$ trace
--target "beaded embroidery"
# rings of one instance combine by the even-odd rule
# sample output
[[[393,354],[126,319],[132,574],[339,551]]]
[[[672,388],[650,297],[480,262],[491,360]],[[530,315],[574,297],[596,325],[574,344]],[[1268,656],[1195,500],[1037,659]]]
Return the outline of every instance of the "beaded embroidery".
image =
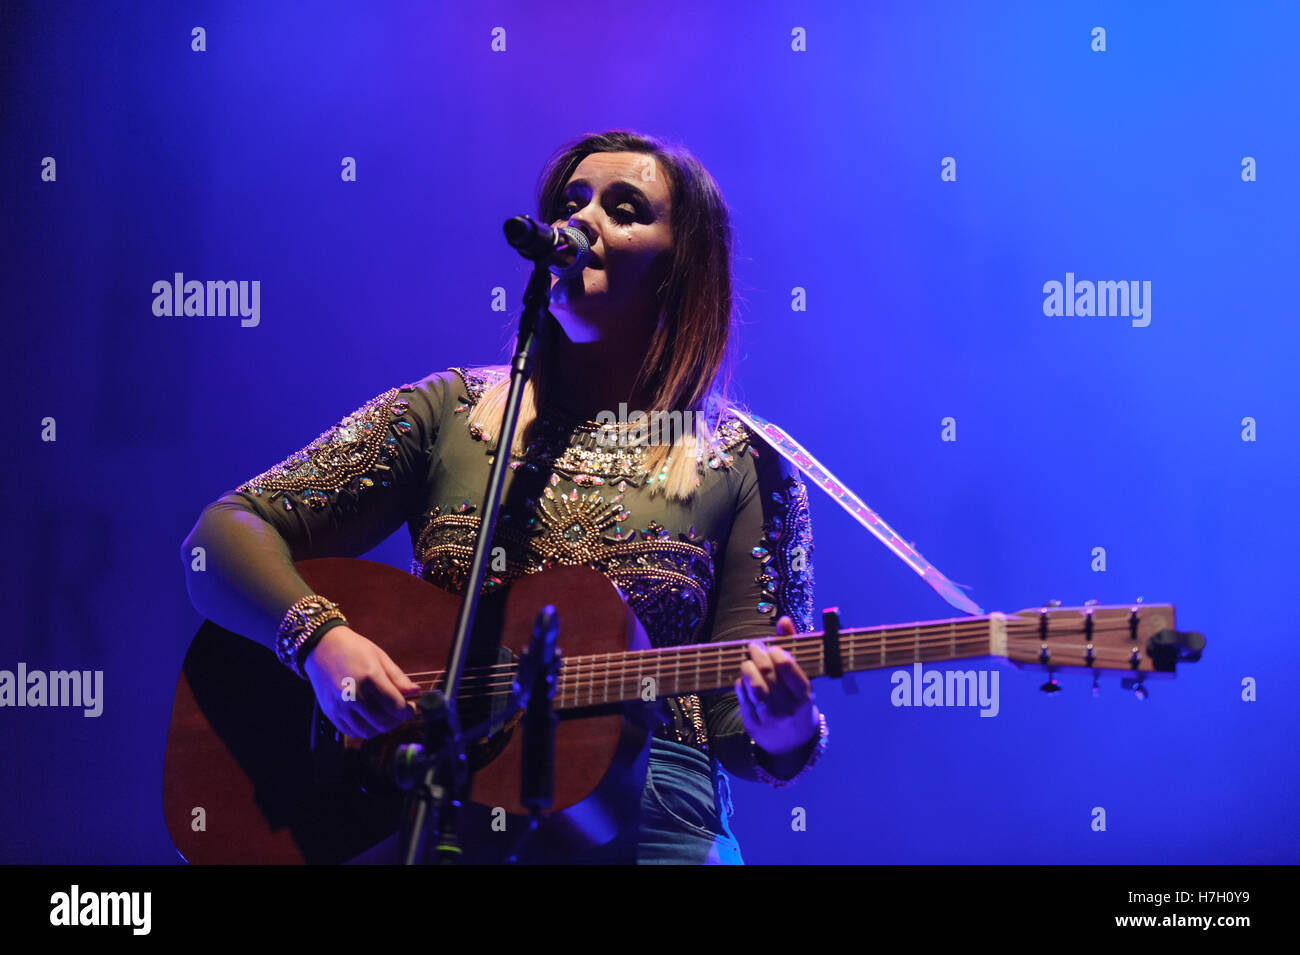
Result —
[[[470,404],[475,404],[487,388],[495,384],[507,376],[508,372],[506,366],[485,366],[474,368],[454,366],[448,369],[457,373],[465,383],[466,389],[466,398]]]
[[[293,455],[241,485],[236,490],[272,500],[279,498],[285,510],[294,510],[292,495],[296,495],[313,510],[322,510],[334,495],[343,507],[353,507],[363,491],[378,485],[389,486],[388,474],[399,437],[411,432],[412,424],[406,417],[409,401],[396,395],[410,388],[389,390],[366,403]]]
[[[673,539],[667,530],[652,522],[646,528],[620,533],[616,527],[628,514],[619,504],[604,501],[595,491],[583,495],[576,491],[573,496],[560,495],[537,504],[526,521],[503,513],[496,526],[492,545],[502,547],[506,557],[504,570],[490,569],[485,576],[484,593],[521,576],[559,565],[585,565],[600,571],[620,587],[655,647],[697,642],[708,611],[709,592],[713,583],[716,542],[685,533]],[[464,590],[480,518],[465,512],[445,513],[437,506],[430,511],[416,541],[412,573],[455,593]]]
[[[717,543],[695,537],[693,528],[676,542],[655,522],[622,538],[616,526],[628,514],[618,503],[603,501],[593,492],[587,495],[551,497],[550,502],[539,502],[529,519],[521,522],[508,513],[501,514],[494,531],[493,546],[501,546],[506,556],[504,569],[488,568],[482,590],[484,594],[524,575],[559,564],[584,563],[605,573],[623,592],[654,647],[698,642],[707,609]],[[471,513],[476,508],[467,501],[448,514],[438,505],[430,510],[415,545],[411,573],[456,593],[463,592],[481,519]],[[698,695],[672,697],[690,725],[694,740],[671,728],[677,741],[709,752],[709,740]]]
[[[717,543],[696,535],[694,527],[675,537],[655,520],[638,529],[628,526],[629,513],[620,501],[627,487],[640,487],[663,476],[649,474],[644,464],[646,448],[601,442],[602,432],[615,428],[601,423],[543,416],[521,458],[511,461],[511,468],[549,475],[549,483],[523,516],[500,515],[492,545],[502,547],[506,556],[504,569],[488,569],[483,588],[485,593],[511,580],[559,564],[585,564],[605,573],[622,590],[655,647],[698,642],[708,615]],[[456,514],[432,508],[416,541],[412,572],[451,591],[463,591],[480,521],[462,506]],[[749,428],[733,414],[725,414],[712,432],[716,448],[706,446],[695,457],[698,473],[732,467],[741,454],[757,455]],[[509,375],[506,366],[452,367],[465,384],[455,412],[465,413],[480,400],[485,390]],[[710,751],[701,702],[696,694],[670,698],[687,724],[674,732],[677,740]],[[782,590],[775,572],[795,562],[788,553],[777,567],[765,563],[758,582],[761,588],[771,581],[773,594]],[[494,438],[471,426],[470,437],[485,444],[488,455],[498,451]],[[798,523],[798,517],[788,509],[773,519],[783,526]],[[556,488],[561,476],[578,486],[567,493]],[[805,629],[811,629],[811,594],[809,590]],[[787,585],[787,605],[799,585],[796,580]],[[576,488],[598,488],[585,493]]]
[[[751,739],[749,748],[750,760],[758,780],[778,789],[790,787],[814,766],[824,754],[828,746],[829,730],[824,712],[819,714],[817,741],[811,750],[804,764],[796,774],[788,779],[781,779],[774,776],[764,768],[759,759],[760,747]]]
[[[600,427],[592,423],[568,424],[543,419],[537,437],[526,447],[522,458],[512,463],[512,467],[525,467],[531,470],[548,470],[573,480],[584,487],[624,481],[633,486],[642,486],[650,476],[645,463],[647,448],[643,446],[605,447],[600,446]]]
[[[652,476],[645,465],[647,445],[620,445],[601,438],[619,430],[615,426],[589,420],[580,422],[544,417],[520,459],[510,462],[513,469],[522,467],[532,471],[550,471],[571,479],[581,486],[597,486],[622,481],[638,487],[650,481],[666,479],[666,470]],[[696,456],[697,470],[732,467],[737,453],[751,441],[751,432],[735,415],[724,415],[713,432],[717,450],[705,446]],[[509,373],[504,366],[485,366],[478,368],[451,367],[465,382],[465,395],[455,412],[462,413],[477,403],[486,389],[504,378]],[[496,442],[474,425],[471,429],[472,438],[489,443],[488,451],[496,452]]]
[[[755,579],[763,594],[754,609],[776,620],[781,613],[790,616],[798,632],[811,631],[814,627],[812,552],[813,544],[806,486],[792,476],[787,476],[779,489],[771,493],[777,508],[762,525],[764,537],[751,551],[751,556],[760,563],[760,570]]]
[[[673,697],[690,720],[696,744],[707,754],[710,752],[709,737],[703,721],[701,699],[696,693],[683,696]],[[691,745],[691,741],[678,730],[675,734],[678,742]]]

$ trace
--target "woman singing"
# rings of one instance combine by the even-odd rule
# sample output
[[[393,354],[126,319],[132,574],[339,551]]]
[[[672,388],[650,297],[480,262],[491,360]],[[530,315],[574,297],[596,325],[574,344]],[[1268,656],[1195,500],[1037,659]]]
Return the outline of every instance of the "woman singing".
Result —
[[[489,588],[554,565],[583,564],[603,572],[620,587],[655,647],[750,638],[749,655],[726,692],[668,698],[667,720],[653,735],[638,823],[598,850],[558,862],[739,863],[742,855],[726,819],[731,811],[726,775],[783,786],[817,761],[828,736],[806,675],[791,656],[763,639],[812,629],[812,541],[806,492],[791,466],[731,413],[723,367],[732,323],[731,230],[726,206],[714,179],[684,148],[618,130],[577,139],[552,156],[538,182],[538,219],[585,232],[593,257],[572,279],[554,278],[515,438],[494,542],[505,549],[505,571],[489,570]],[[188,574],[195,609],[220,625],[277,649],[281,661],[310,682],[324,714],[346,735],[366,739],[393,729],[413,715],[406,695],[416,686],[382,648],[351,628],[326,594],[314,594],[292,566],[296,559],[363,555],[406,523],[414,550],[413,572],[451,591],[463,591],[508,385],[508,368],[455,367],[379,394],[293,456],[208,505],[183,546],[185,561],[197,545],[207,551],[207,572]],[[630,411],[690,411],[693,426],[657,443],[611,442],[608,420],[622,405]],[[346,676],[357,680],[356,701],[345,703],[339,690]]]

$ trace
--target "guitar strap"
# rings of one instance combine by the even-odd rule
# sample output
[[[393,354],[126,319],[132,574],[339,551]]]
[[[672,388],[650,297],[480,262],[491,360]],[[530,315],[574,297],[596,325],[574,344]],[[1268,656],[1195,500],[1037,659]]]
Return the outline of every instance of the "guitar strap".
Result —
[[[981,615],[985,612],[958,588],[958,586],[922,557],[915,547],[902,540],[889,525],[790,436],[774,424],[756,415],[733,407],[734,414],[755,432],[763,436],[774,449],[829,495],[910,567],[950,605],[969,614]]]

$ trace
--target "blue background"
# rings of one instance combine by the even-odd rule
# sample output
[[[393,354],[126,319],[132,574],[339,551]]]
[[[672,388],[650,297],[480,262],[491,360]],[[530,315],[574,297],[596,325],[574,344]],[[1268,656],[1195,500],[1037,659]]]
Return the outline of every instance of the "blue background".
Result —
[[[623,125],[685,143],[717,178],[734,214],[742,338],[739,391],[757,412],[784,426],[984,608],[1013,611],[1048,600],[1175,603],[1180,627],[1207,635],[1207,655],[1139,702],[1109,677],[1097,699],[1080,676],[1049,698],[1038,674],[1003,669],[998,718],[959,708],[893,708],[888,670],[858,675],[856,695],[818,682],[833,738],[823,764],[786,792],[737,782],[735,827],[749,862],[1298,862],[1294,621],[1298,403],[1295,396],[1298,124],[1295,4],[955,3],[641,5],[258,3],[7,3],[1,28],[6,374],[0,384],[8,433],[3,669],[104,669],[107,702],[98,720],[74,710],[0,709],[0,859],[7,862],[176,862],[160,811],[160,776],[168,715],[181,657],[201,619],[188,603],[177,549],[204,504],[295,450],[374,394],[447,366],[501,361],[527,268],[502,242],[501,222],[533,207],[532,186],[545,157],[571,136]],[[848,626],[949,617],[953,610],[818,490],[811,490],[818,605],[837,604]],[[191,278],[261,280],[261,322],[153,316],[151,284],[181,271]],[[1043,315],[1043,285],[1077,278],[1152,282],[1152,322]],[[403,530],[373,555],[406,568],[410,549]],[[341,157],[357,157],[358,182],[340,181]],[[190,50],[191,27],[207,28],[207,52]],[[493,288],[507,289],[509,314],[491,310]],[[1241,181],[1244,156],[1258,160],[1258,182]],[[57,182],[40,181],[43,157],[57,159]],[[1242,679],[1258,680],[1258,702],[1242,702]],[[807,312],[791,311],[792,288],[807,289]],[[57,419],[57,442],[40,441],[44,417]],[[957,182],[940,181],[945,156],[957,159]],[[1106,27],[1107,51],[1091,50],[1092,27]],[[807,30],[807,52],[791,51],[792,28]],[[1242,418],[1256,419],[1258,441],[1242,441]],[[492,28],[506,29],[506,52],[491,51]],[[807,831],[791,831],[793,808],[807,810]],[[946,416],[957,419],[957,441],[940,440]],[[1090,569],[1096,546],[1107,549],[1106,572]]]

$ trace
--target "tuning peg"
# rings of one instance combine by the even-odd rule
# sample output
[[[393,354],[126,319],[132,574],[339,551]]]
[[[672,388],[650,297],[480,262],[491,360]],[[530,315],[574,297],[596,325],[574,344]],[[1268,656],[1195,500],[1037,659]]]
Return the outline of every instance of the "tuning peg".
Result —
[[[1062,602],[1060,599],[1050,599],[1045,601],[1043,605],[1044,609],[1049,607],[1054,608],[1060,607]]]
[[[1091,691],[1094,698],[1100,697],[1099,674],[1094,673]]]
[[[1055,675],[1049,671],[1049,677],[1047,681],[1039,687],[1040,691],[1050,694],[1059,692],[1062,688],[1056,680]]]
[[[1137,699],[1144,701],[1149,698],[1149,692],[1143,683],[1144,677],[1138,677],[1137,679],[1125,678],[1121,681],[1121,686],[1125,689],[1132,689]]]

